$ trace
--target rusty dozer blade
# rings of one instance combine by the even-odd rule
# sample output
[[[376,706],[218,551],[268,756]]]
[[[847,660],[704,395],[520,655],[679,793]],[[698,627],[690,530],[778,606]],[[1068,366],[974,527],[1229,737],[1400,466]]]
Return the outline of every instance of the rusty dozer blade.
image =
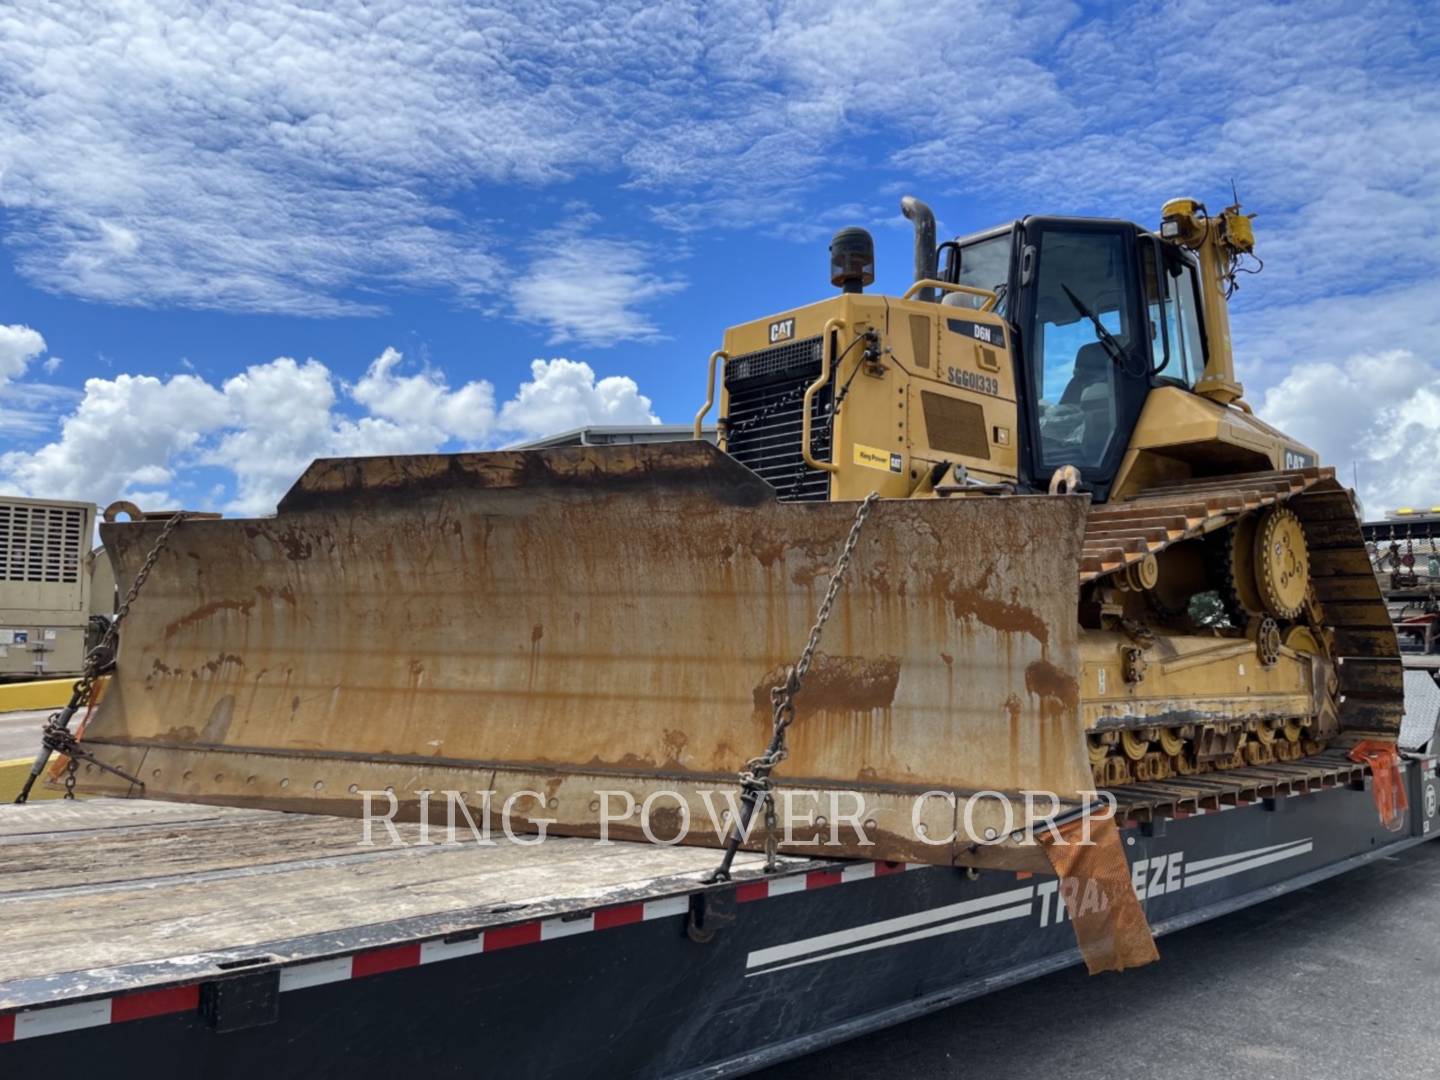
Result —
[[[191,521],[177,529],[124,627],[116,677],[84,735],[95,754],[144,779],[143,793],[95,771],[82,771],[83,790],[324,813],[360,814],[365,792],[394,796],[402,817],[446,818],[441,792],[461,791],[476,818],[483,791],[496,829],[508,801],[513,826],[559,834],[643,838],[720,845],[738,771],[771,737],[770,692],[803,645],[856,504],[778,503],[769,485],[712,446],[692,443],[316,461],[268,519]],[[790,754],[774,775],[792,814],[792,838],[781,851],[892,860],[1045,867],[1037,846],[1006,839],[1028,823],[1025,808],[966,797],[983,790],[1055,792],[1072,809],[1091,780],[1077,709],[1077,572],[1087,501],[1073,496],[881,501],[874,507],[790,728]],[[102,535],[124,589],[162,526],[144,522],[104,525]],[[1054,807],[1038,796],[1027,813],[1042,818]]]

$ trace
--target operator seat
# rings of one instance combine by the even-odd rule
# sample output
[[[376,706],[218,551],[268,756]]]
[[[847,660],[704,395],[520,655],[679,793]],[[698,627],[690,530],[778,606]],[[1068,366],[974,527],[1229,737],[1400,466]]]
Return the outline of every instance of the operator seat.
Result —
[[[1114,363],[1109,354],[1101,343],[1095,342],[1082,346],[1077,353],[1072,376],[1061,396],[1059,404],[1079,406],[1087,389],[1093,386],[1106,384],[1108,377],[1108,369]]]

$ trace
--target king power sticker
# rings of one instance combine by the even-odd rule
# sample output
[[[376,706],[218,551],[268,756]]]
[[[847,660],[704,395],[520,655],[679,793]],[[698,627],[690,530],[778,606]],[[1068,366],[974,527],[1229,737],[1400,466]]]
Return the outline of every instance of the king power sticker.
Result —
[[[904,469],[904,454],[867,446],[856,443],[854,449],[854,464],[896,474],[902,473]]]

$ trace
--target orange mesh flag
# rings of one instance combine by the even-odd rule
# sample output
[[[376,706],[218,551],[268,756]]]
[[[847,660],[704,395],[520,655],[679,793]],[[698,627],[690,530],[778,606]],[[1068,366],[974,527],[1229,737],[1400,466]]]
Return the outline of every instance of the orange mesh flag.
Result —
[[[1092,975],[1104,971],[1118,971],[1151,963],[1160,958],[1148,922],[1133,888],[1130,869],[1121,842],[1118,825],[1113,817],[1091,819],[1087,844],[1084,826],[1088,823],[1079,820],[1058,827],[1058,837],[1049,829],[1041,839],[1052,867],[1059,879],[1059,892],[1063,898],[1088,970]]]
[[[1390,831],[1398,831],[1403,827],[1405,811],[1408,805],[1403,783],[1398,753],[1394,745],[1378,740],[1364,740],[1349,750],[1350,760],[1368,764],[1372,774],[1372,794],[1381,823]]]

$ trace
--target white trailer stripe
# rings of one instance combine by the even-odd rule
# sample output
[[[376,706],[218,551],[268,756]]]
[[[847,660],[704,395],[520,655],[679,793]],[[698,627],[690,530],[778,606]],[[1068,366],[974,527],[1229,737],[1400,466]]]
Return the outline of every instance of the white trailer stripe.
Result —
[[[689,895],[682,895],[645,902],[643,920],[648,920],[676,915],[688,914],[689,908]]]
[[[1224,865],[1265,855],[1309,842],[1308,837],[1271,846],[1248,850],[1186,863],[1187,872],[1201,872]]]
[[[779,964],[756,971],[748,971],[746,978],[758,976],[874,950],[898,945],[1005,921],[1030,917],[1033,909],[1033,903],[1028,899],[1020,904],[921,929],[896,937],[862,943],[849,948]]]
[[[802,874],[783,877],[776,877],[768,879],[768,897],[773,897],[787,893],[805,891],[807,887],[807,874]]]
[[[1313,843],[1307,840],[1296,845],[1273,851],[1269,854],[1258,856],[1250,860],[1221,867],[1197,874],[1187,872],[1184,879],[1184,887],[1191,887],[1308,853],[1313,850]]]
[[[754,951],[747,957],[747,967],[752,968],[820,951],[959,917],[1023,900],[1028,907],[1034,892],[1032,885],[1002,893],[948,905],[909,915],[896,917],[877,922]]]

